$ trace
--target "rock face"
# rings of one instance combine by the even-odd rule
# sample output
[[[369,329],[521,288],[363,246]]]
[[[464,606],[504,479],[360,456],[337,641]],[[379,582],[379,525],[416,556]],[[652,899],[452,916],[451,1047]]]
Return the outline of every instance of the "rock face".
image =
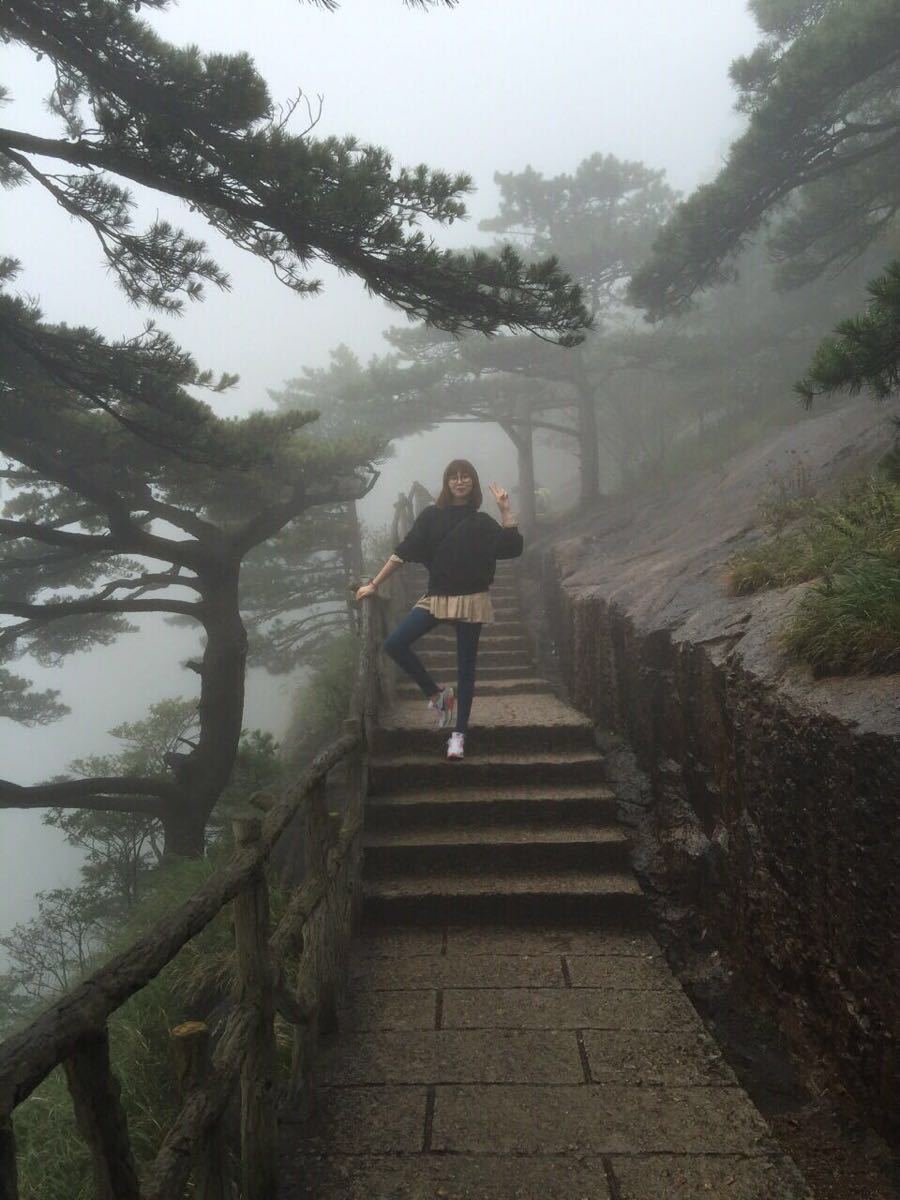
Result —
[[[775,638],[798,589],[737,598],[725,594],[724,563],[737,546],[754,535],[755,507],[773,473],[802,469],[804,478],[826,487],[871,465],[890,441],[884,412],[863,401],[801,422],[676,494],[614,504],[594,514],[541,554],[549,620],[569,697],[600,726],[628,738],[651,781],[650,815],[669,892],[701,913],[760,997],[778,1012],[784,1026],[828,1055],[887,1136],[900,1138],[900,863],[900,677],[818,679],[784,661]]]

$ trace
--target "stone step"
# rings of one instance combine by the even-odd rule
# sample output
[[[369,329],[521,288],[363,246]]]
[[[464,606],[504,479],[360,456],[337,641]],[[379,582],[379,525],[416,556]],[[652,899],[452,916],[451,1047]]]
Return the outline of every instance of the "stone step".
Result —
[[[614,927],[618,930],[644,928],[648,919],[647,902],[633,875],[625,873],[531,871],[513,875],[451,875],[413,876],[363,880],[363,920],[373,923],[418,925],[436,923],[455,925],[493,921],[510,925],[527,924],[550,925],[564,922],[573,926]]]
[[[629,841],[619,826],[583,824],[572,824],[560,827],[546,823],[536,828],[531,824],[522,822],[479,826],[475,828],[434,826],[426,828],[367,832],[364,838],[364,877],[370,879],[430,874],[478,874],[484,876],[532,871],[627,871],[629,864]]]
[[[436,789],[489,786],[528,783],[548,786],[560,783],[601,783],[603,771],[603,758],[594,750],[563,750],[533,753],[518,749],[478,751],[477,736],[471,735],[464,760],[450,761],[443,757],[443,747],[439,741],[431,753],[384,754],[373,757],[369,769],[370,795],[385,795],[427,787]]]
[[[368,798],[365,811],[365,827],[367,832],[405,829],[411,831],[438,826],[448,829],[462,827],[468,829],[483,825],[497,826],[505,822],[522,825],[538,830],[548,825],[582,825],[588,822],[602,824],[616,820],[615,794],[603,785],[567,783],[545,786],[526,783],[463,788],[453,787],[410,790]]]
[[[478,667],[513,665],[522,668],[531,666],[531,656],[523,650],[488,649],[479,651],[477,661]],[[428,650],[423,647],[419,656],[429,671],[437,671],[451,666],[455,667],[457,659],[456,649],[448,650]]]
[[[481,683],[488,680],[505,680],[519,678],[533,674],[534,667],[531,662],[524,664],[513,661],[499,665],[482,663],[480,656],[476,669],[476,694],[478,693]],[[458,681],[455,654],[452,661],[442,667],[429,667],[438,682],[445,685],[451,684],[456,685]]]
[[[516,678],[482,681],[479,675],[476,684],[476,692],[478,696],[488,696],[499,697],[523,694],[553,694],[554,688],[550,681],[535,676],[524,675]],[[425,701],[417,685],[410,683],[402,683],[397,688],[396,695],[399,700],[421,699],[424,705]]]
[[[497,632],[492,625],[487,625],[483,629],[479,642],[479,660],[484,653],[492,650],[513,651],[526,655],[530,655],[530,643],[524,634],[511,634],[504,632]],[[414,644],[417,653],[436,652],[448,652],[456,653],[457,642],[455,629],[446,627],[446,631],[440,626]]]
[[[505,617],[485,624],[482,630],[482,643],[488,635],[507,636],[527,636],[527,629],[523,622],[516,617]],[[431,640],[442,636],[452,638],[455,645],[455,626],[449,622],[442,622],[423,637],[417,644],[424,644]]]
[[[497,751],[514,751],[526,748],[532,753],[537,751],[576,750],[595,752],[593,729],[589,722],[558,723],[546,725],[539,723],[482,726],[474,714],[466,742],[467,759],[480,751],[483,757]],[[421,720],[421,727],[412,729],[407,721],[395,726],[384,724],[375,732],[373,748],[377,754],[419,753],[440,758],[444,751],[449,731],[436,728],[436,717],[427,708],[413,701],[403,701],[403,707],[414,706],[417,715]],[[485,713],[483,692],[479,697],[479,712]],[[521,699],[520,704],[528,700],[527,696]]]

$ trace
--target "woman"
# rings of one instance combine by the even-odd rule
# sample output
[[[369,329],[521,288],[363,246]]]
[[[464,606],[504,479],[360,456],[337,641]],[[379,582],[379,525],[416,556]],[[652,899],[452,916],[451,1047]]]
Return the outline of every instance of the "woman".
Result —
[[[483,495],[476,470],[467,460],[455,459],[445,468],[441,491],[436,503],[421,513],[402,542],[374,578],[357,590],[357,600],[374,593],[379,585],[407,561],[420,562],[428,568],[428,591],[386,640],[384,650],[418,684],[438,718],[438,728],[445,728],[457,716],[447,747],[447,759],[462,759],[474,688],[476,656],[482,625],[494,619],[489,594],[497,560],[519,557],[524,543],[511,510],[508,492],[493,482],[489,487],[500,511],[502,525],[480,510]],[[438,686],[411,648],[411,644],[442,621],[455,624],[457,640],[458,703],[452,687]]]

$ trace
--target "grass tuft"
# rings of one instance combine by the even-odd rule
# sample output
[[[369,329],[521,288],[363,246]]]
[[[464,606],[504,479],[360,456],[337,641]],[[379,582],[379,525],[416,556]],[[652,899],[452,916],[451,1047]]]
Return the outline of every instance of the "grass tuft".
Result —
[[[881,474],[855,481],[837,500],[826,504],[806,497],[795,503],[793,526],[775,525],[777,533],[732,557],[728,566],[728,583],[733,594],[745,594],[817,580],[802,596],[782,638],[789,653],[812,666],[818,674],[881,673],[900,669],[900,481]]]

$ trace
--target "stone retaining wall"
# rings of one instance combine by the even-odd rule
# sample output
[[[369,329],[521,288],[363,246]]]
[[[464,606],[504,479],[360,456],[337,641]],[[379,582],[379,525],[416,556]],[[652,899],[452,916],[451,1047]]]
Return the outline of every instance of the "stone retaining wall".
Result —
[[[886,1137],[900,1139],[900,847],[900,739],[804,702],[752,670],[737,647],[746,631],[728,624],[694,642],[677,629],[643,625],[599,590],[563,581],[562,555],[550,552],[543,556],[544,594],[562,676],[572,701],[602,728],[627,737],[652,783],[651,817],[668,891],[700,913],[761,1001],[777,1012],[782,1027],[825,1052]]]

